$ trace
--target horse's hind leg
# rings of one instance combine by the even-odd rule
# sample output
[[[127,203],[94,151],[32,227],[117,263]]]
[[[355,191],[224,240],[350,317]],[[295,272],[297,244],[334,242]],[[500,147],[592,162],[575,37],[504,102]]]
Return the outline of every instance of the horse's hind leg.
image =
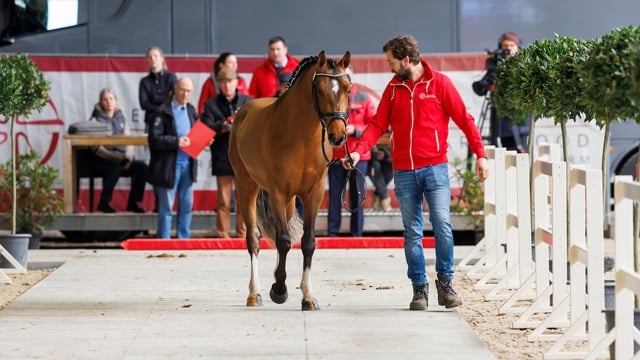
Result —
[[[263,305],[260,293],[261,286],[259,281],[258,260],[260,241],[260,234],[256,224],[256,201],[259,189],[258,184],[252,180],[244,168],[238,166],[235,176],[237,186],[238,208],[241,212],[247,228],[246,233],[246,244],[250,257],[250,270],[249,293],[246,303],[247,306],[261,306]]]

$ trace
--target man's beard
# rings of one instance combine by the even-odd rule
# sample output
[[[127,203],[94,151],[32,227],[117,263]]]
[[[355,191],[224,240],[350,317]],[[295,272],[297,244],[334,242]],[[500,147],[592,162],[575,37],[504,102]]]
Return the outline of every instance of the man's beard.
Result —
[[[409,78],[410,72],[408,68],[404,68],[404,67],[399,70],[396,73],[397,78],[401,81],[407,80]]]

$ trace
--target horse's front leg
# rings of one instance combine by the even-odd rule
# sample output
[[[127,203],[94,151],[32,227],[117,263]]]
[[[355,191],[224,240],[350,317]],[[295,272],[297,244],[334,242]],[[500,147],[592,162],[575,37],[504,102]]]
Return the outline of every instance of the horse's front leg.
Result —
[[[311,277],[311,270],[312,260],[315,250],[315,223],[321,199],[324,192],[324,182],[323,180],[321,189],[312,194],[309,201],[304,202],[304,223],[303,227],[304,231],[301,243],[301,248],[303,255],[303,272],[300,287],[303,295],[302,304],[302,310],[320,310],[319,304],[312,294]]]
[[[282,304],[288,299],[288,292],[286,284],[287,273],[286,272],[286,262],[288,253],[291,248],[291,232],[289,218],[293,211],[294,205],[293,199],[286,200],[284,195],[275,192],[271,198],[271,207],[273,218],[273,224],[275,228],[275,241],[278,254],[277,262],[274,271],[274,275],[275,281],[272,285],[270,293],[270,297],[275,303]]]
[[[278,304],[283,304],[288,298],[288,292],[286,284],[286,280],[287,276],[286,271],[286,261],[288,253],[291,247],[290,233],[287,231],[282,231],[278,230],[276,237],[276,244],[278,255],[277,263],[274,272],[275,281],[272,285],[270,293],[270,297],[272,301]]]

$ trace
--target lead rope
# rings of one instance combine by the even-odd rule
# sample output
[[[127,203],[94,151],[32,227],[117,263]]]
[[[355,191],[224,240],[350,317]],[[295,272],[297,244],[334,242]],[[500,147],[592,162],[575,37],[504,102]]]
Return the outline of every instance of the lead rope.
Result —
[[[348,146],[348,142],[345,141],[345,148],[347,155],[347,161],[351,166],[347,171],[347,176],[343,185],[341,193],[341,201],[343,208],[352,214],[362,208],[364,203],[366,199],[366,192],[364,188],[362,189],[358,188],[358,182],[356,178],[355,184],[357,192],[358,201],[356,206],[352,208],[348,207],[346,200],[347,187],[352,176],[361,176],[363,179],[363,187],[366,187],[366,180],[364,177],[365,175],[357,168],[353,166],[353,160],[350,155],[349,147]],[[340,163],[340,160],[333,160],[329,165],[333,163]],[[355,169],[356,174],[353,173]]]

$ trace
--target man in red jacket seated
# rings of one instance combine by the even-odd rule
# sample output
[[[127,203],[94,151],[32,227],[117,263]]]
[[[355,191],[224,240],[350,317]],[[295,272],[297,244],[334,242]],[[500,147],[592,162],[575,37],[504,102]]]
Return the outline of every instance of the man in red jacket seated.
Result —
[[[278,77],[280,73],[289,72],[293,72],[299,63],[299,61],[289,55],[287,46],[283,37],[279,36],[275,36],[269,40],[268,44],[269,48],[269,57],[259,66],[254,70],[249,89],[249,93],[253,98],[272,97],[278,92]]]

